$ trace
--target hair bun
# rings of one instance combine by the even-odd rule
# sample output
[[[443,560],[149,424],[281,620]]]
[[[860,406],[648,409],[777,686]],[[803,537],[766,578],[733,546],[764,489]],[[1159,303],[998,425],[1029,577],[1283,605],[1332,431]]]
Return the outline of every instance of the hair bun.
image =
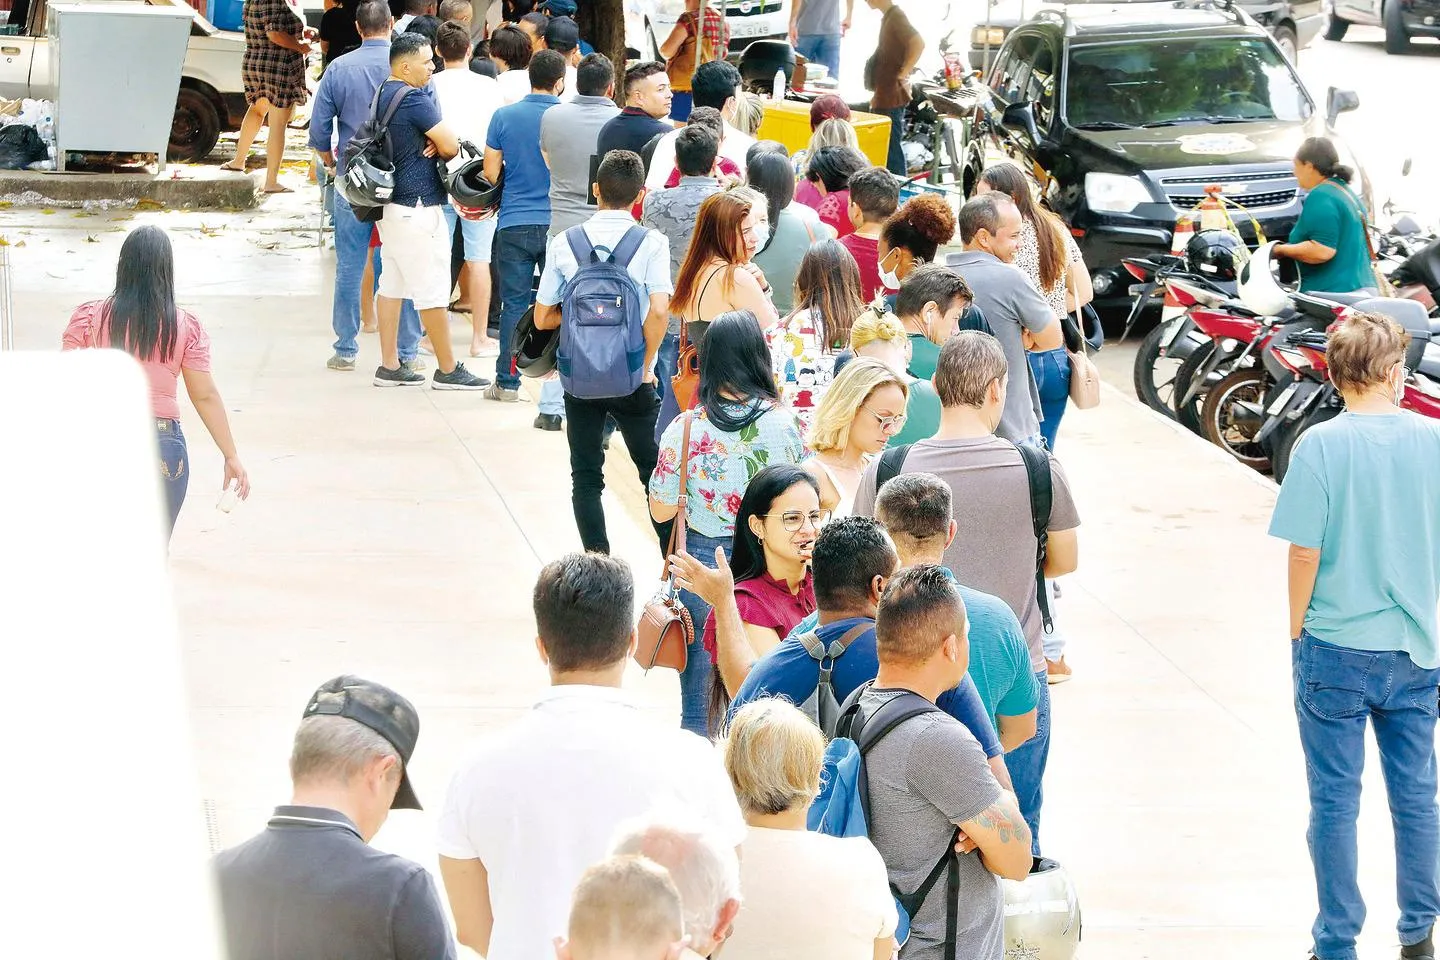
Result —
[[[912,198],[905,203],[900,211],[905,220],[920,234],[938,246],[949,242],[953,237],[956,226],[955,216],[948,203],[942,198],[934,194],[925,193]]]

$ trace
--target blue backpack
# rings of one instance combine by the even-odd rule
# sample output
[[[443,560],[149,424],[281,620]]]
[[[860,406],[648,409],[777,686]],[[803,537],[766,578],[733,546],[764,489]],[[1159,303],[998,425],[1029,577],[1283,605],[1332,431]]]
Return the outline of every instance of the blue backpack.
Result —
[[[910,691],[887,701],[866,720],[859,707],[859,699],[872,684],[867,682],[853,691],[843,705],[835,736],[827,746],[822,769],[820,793],[809,808],[807,826],[811,831],[838,837],[868,836],[869,796],[864,757],[896,727],[916,717],[939,711],[937,705]],[[955,960],[958,913],[958,858],[951,843],[917,890],[905,895],[893,882],[889,885],[897,906],[898,920],[895,939],[902,946],[909,936],[910,922],[942,875],[947,875],[945,960]]]
[[[643,382],[646,345],[643,326],[648,309],[648,299],[626,269],[647,236],[645,228],[631,226],[606,260],[602,260],[581,225],[564,232],[579,269],[566,284],[561,306],[562,317],[556,363],[563,390],[580,400],[625,397],[635,392]]]

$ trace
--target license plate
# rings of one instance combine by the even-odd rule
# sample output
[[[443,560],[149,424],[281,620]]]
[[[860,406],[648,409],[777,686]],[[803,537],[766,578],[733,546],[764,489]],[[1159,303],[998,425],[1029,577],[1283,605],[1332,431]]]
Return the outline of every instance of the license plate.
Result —
[[[1293,383],[1284,389],[1267,410],[1267,414],[1271,416],[1277,416],[1286,405],[1297,389],[1298,385]]]
[[[1174,341],[1177,337],[1185,322],[1185,318],[1183,316],[1172,321],[1170,328],[1162,339],[1161,345],[1162,349],[1168,348]]]
[[[757,22],[732,25],[731,32],[733,38],[746,38],[769,35],[770,31],[768,22]]]

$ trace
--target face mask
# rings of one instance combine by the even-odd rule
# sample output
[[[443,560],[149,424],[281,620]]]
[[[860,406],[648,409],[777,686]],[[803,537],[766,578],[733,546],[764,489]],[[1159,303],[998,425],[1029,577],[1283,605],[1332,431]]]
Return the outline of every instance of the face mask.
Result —
[[[1393,397],[1393,401],[1398,408],[1402,405],[1404,395],[1405,379],[1404,369],[1402,368],[1400,377],[1392,383]]]
[[[882,285],[886,290],[893,291],[898,291],[900,288],[900,281],[897,275],[894,271],[887,271],[882,269],[880,272],[880,278]]]

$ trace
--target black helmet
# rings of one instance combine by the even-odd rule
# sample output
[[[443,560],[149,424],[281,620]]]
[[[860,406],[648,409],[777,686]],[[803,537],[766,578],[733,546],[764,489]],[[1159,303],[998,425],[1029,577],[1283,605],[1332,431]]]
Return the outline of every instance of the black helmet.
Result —
[[[1188,269],[1192,272],[1217,281],[1236,281],[1239,264],[1244,262],[1246,249],[1242,241],[1235,233],[1220,229],[1198,231],[1191,239],[1186,246],[1186,258]]]
[[[336,187],[352,208],[374,208],[383,206],[389,202],[393,194],[395,184],[393,164],[373,151],[369,153],[362,152],[349,160],[346,169],[336,180]]]
[[[777,70],[783,71],[787,88],[792,81],[797,62],[795,51],[785,40],[756,40],[746,47],[740,59],[739,68],[743,90],[771,92],[774,76]]]
[[[534,324],[534,307],[530,306],[520,319],[515,331],[513,356],[516,368],[520,372],[532,378],[540,378],[552,372],[556,367],[556,354],[559,343],[558,330],[538,330]]]
[[[496,183],[492,184],[483,176],[483,158],[475,146],[470,141],[461,141],[459,154],[466,159],[449,175],[447,185],[448,193],[459,206],[488,211],[499,206],[503,188],[503,170]]]

